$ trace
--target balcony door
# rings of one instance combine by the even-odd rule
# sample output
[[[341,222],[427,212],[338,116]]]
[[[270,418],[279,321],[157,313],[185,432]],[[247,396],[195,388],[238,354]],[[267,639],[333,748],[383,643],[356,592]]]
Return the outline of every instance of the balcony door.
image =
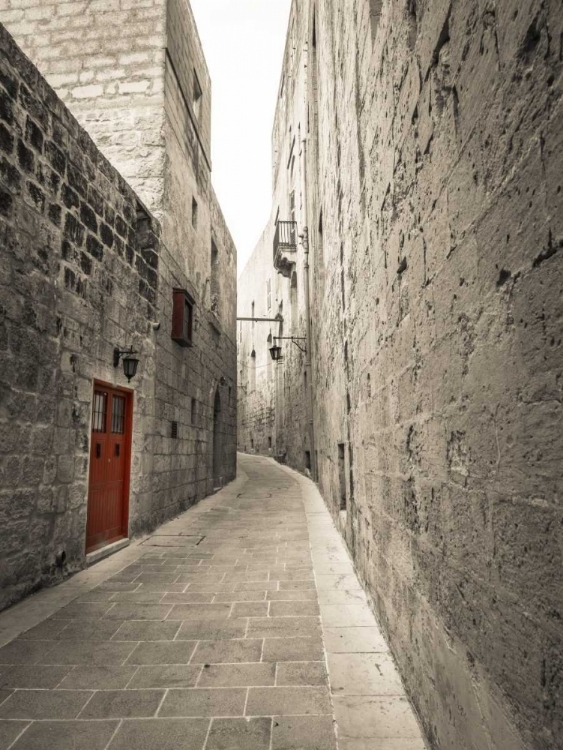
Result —
[[[86,543],[86,551],[91,552],[128,536],[130,467],[132,415],[132,393],[107,386],[101,383],[95,383],[94,390],[91,437],[89,486]]]

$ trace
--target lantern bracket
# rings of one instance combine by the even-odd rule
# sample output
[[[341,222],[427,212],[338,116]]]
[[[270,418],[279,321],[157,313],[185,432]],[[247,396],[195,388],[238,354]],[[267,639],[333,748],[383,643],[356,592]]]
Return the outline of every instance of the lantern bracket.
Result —
[[[288,337],[274,337],[273,341],[285,340],[289,340],[303,353],[307,353],[306,347],[302,346],[296,342],[302,341],[306,341],[306,337],[295,337],[292,336]]]
[[[138,354],[138,352],[133,350],[133,347],[129,347],[131,348],[126,350],[121,350],[116,347],[113,353],[113,363],[114,367],[118,367],[120,362],[121,358],[130,357],[134,355]]]

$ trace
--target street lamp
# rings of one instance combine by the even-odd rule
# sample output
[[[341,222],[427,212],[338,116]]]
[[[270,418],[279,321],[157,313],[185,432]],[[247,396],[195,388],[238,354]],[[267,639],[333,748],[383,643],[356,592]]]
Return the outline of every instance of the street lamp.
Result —
[[[114,349],[114,356],[113,361],[114,367],[118,367],[121,359],[123,363],[123,368],[125,376],[129,382],[134,378],[137,372],[139,361],[139,359],[134,356],[138,353],[132,347],[128,350],[120,350],[117,348]]]
[[[282,348],[279,346],[275,345],[269,350],[270,354],[273,361],[280,361],[283,359],[282,356]]]

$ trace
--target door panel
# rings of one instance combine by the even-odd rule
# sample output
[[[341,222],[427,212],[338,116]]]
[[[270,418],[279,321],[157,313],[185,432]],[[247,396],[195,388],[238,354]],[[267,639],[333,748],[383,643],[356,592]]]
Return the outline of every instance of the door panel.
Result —
[[[100,385],[95,383],[93,404],[87,530],[86,548],[89,552],[127,535],[129,471],[130,467],[131,394]]]

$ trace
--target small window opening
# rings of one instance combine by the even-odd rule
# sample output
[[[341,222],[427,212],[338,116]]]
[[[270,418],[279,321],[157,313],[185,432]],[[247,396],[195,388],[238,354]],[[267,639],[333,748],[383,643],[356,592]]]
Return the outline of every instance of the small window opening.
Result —
[[[251,359],[250,382],[250,387],[252,391],[256,391],[256,352],[253,350],[251,354]]]
[[[290,292],[291,314],[291,324],[294,331],[298,324],[298,296],[297,275],[295,271],[291,276]]]
[[[313,49],[316,49],[317,45],[317,29],[316,12],[315,10],[313,14],[312,35],[312,45]]]
[[[194,69],[193,103],[193,106],[195,115],[198,121],[201,115],[201,109],[202,105],[203,93],[196,71]]]
[[[311,455],[310,451],[305,451],[305,466],[307,470],[311,471]]]
[[[268,438],[268,446],[271,451],[272,448],[272,438],[270,435]]]
[[[219,253],[215,243],[212,239],[211,244],[211,302],[211,309],[214,313],[218,313],[220,296],[219,281]]]
[[[176,421],[172,421],[171,424],[171,438],[174,439],[178,439],[178,422]]]
[[[295,222],[296,218],[296,214],[295,213],[296,209],[295,198],[295,192],[296,191],[292,190],[289,197],[290,217],[291,222]]]
[[[346,483],[345,466],[345,444],[343,443],[338,444],[338,461],[339,483],[339,491],[340,511],[347,511]]]
[[[197,201],[194,196],[192,199],[192,225],[194,229],[197,229],[198,225],[198,205]]]

